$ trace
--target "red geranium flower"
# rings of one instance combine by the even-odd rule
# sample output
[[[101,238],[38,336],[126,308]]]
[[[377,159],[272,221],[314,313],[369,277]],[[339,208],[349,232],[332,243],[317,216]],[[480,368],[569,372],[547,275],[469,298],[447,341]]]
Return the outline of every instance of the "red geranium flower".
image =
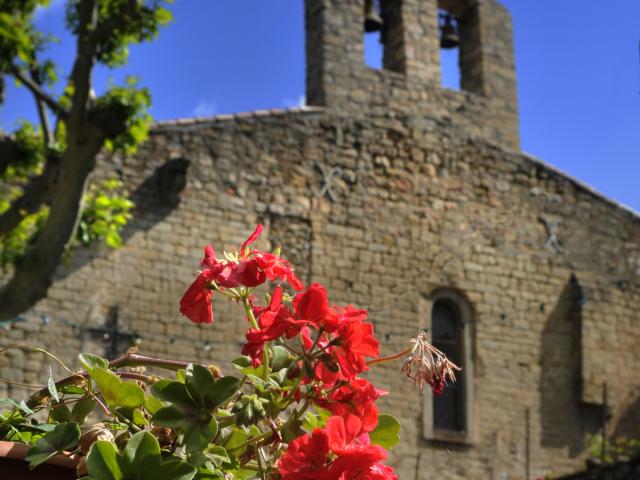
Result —
[[[364,432],[371,432],[376,428],[378,421],[378,409],[374,402],[381,396],[389,392],[377,389],[366,379],[357,378],[349,383],[331,392],[328,398],[317,402],[320,406],[329,410],[335,415],[346,418],[353,414],[361,421],[361,427]]]
[[[373,333],[373,324],[366,323],[359,321],[352,321],[344,322],[338,327],[337,334],[339,338],[336,346],[331,348],[331,353],[334,357],[339,365],[342,378],[347,379],[352,379],[362,372],[368,370],[365,357],[377,357],[379,354],[379,344]]]
[[[305,286],[297,277],[294,273],[288,261],[277,255],[257,250],[247,251],[247,247],[258,239],[264,229],[260,223],[253,232],[242,245],[239,254],[240,265],[246,259],[250,265],[243,267],[255,271],[259,271],[261,281],[258,282],[257,277],[250,275],[249,280],[250,284],[242,283],[243,285],[251,287],[261,284],[267,279],[274,281],[277,279],[288,282],[296,290],[302,290]]]
[[[330,307],[328,302],[326,289],[320,284],[314,283],[304,292],[299,294],[294,298],[293,303],[294,310],[298,319],[303,320],[311,324],[317,329],[322,329],[328,332],[334,331],[337,326],[337,317],[334,311]]]
[[[323,480],[327,478],[328,468],[325,466],[327,454],[329,453],[329,436],[326,430],[320,429],[315,429],[311,436],[306,434],[292,441],[289,445],[285,453],[280,460],[278,466],[279,472],[283,480]]]
[[[311,436],[306,434],[291,442],[284,455],[278,465],[282,480],[317,480],[321,479],[336,480],[398,480],[392,469],[379,463],[386,458],[386,452],[382,447],[370,444],[368,434],[361,434],[361,425],[357,417],[352,416],[345,419],[333,416],[329,418],[325,429],[315,429]],[[330,451],[336,455],[335,460],[329,455]]]
[[[181,314],[187,316],[193,323],[213,323],[213,318],[212,306],[211,302],[213,293],[209,286],[209,283],[205,276],[201,273],[185,292],[180,303],[180,310]]]
[[[268,279],[272,281],[278,279],[289,282],[296,290],[302,290],[305,286],[294,274],[288,261],[276,255],[256,250],[248,251],[248,246],[256,241],[263,231],[263,225],[258,225],[254,231],[242,244],[236,260],[218,260],[212,245],[205,246],[205,255],[201,262],[202,270],[196,279],[186,291],[180,303],[180,312],[196,323],[210,323],[214,320],[211,307],[212,288],[233,288],[241,285],[250,288],[259,286]]]
[[[247,342],[243,347],[242,354],[251,356],[254,367],[260,365],[262,361],[262,355],[265,343],[285,335],[288,339],[294,336],[299,332],[303,325],[298,326],[293,318],[291,313],[282,303],[282,289],[278,286],[274,290],[270,303],[267,307],[253,307],[253,311],[260,329],[250,328],[246,335]]]

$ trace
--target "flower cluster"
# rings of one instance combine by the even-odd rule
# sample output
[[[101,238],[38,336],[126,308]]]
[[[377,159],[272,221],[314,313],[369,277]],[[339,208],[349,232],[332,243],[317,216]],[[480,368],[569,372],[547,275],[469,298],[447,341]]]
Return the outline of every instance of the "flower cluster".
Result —
[[[325,428],[317,428],[310,434],[306,434],[291,442],[285,454],[279,461],[279,472],[283,480],[377,480],[398,479],[393,469],[381,463],[387,456],[386,449],[370,443],[369,435],[362,430],[362,424],[356,416],[339,417],[335,416],[329,418]]]
[[[215,251],[211,245],[205,246],[205,255],[201,262],[202,269],[200,273],[185,293],[180,303],[180,312],[196,323],[213,323],[213,315],[211,302],[214,291],[222,292],[225,288],[248,287],[256,287],[262,284],[267,280],[273,281],[277,279],[289,282],[297,290],[302,290],[305,286],[294,274],[288,261],[278,255],[257,250],[248,250],[248,246],[255,242],[263,232],[263,225],[258,225],[254,232],[243,242],[239,251],[225,260],[217,259]]]
[[[393,469],[381,463],[387,456],[386,450],[370,441],[370,435],[378,428],[379,414],[375,401],[387,392],[377,389],[366,379],[359,377],[371,365],[409,354],[402,371],[422,387],[426,381],[438,395],[448,380],[455,380],[453,369],[457,367],[426,341],[426,335],[420,335],[408,349],[393,357],[379,357],[380,349],[371,323],[367,322],[368,311],[350,306],[336,306],[329,302],[326,289],[316,282],[306,288],[293,272],[288,262],[277,253],[270,254],[257,250],[249,250],[248,246],[256,241],[262,231],[260,224],[236,253],[225,253],[225,261],[218,260],[212,247],[207,245],[200,274],[186,292],[181,302],[181,312],[197,324],[212,322],[211,299],[215,291],[243,303],[250,324],[242,351],[253,370],[244,372],[248,375],[261,373],[262,381],[256,394],[246,395],[236,402],[233,412],[243,425],[263,421],[274,431],[271,443],[271,464],[277,464],[277,472],[271,472],[272,477],[287,480],[323,479],[348,480],[372,480],[397,479]],[[294,416],[298,418],[309,408],[326,412],[327,416],[321,424],[298,434],[286,444],[279,433],[287,424],[272,407],[275,392],[265,394],[275,358],[276,346],[290,357],[284,373],[288,382],[275,403],[281,406],[303,405]],[[264,304],[257,302],[254,290],[267,281],[279,281]],[[282,287],[286,282],[298,292],[291,296]],[[245,413],[251,405],[251,416]]]

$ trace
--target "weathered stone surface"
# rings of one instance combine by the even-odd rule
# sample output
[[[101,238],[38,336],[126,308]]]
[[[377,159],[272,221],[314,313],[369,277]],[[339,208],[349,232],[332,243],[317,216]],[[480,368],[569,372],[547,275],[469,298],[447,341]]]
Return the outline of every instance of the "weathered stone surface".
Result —
[[[402,442],[390,454],[400,478],[524,478],[528,464],[531,477],[574,471],[583,465],[585,435],[600,428],[602,385],[608,382],[609,432],[620,431],[640,408],[640,312],[640,218],[534,158],[517,153],[517,122],[512,69],[499,73],[508,77],[506,92],[493,91],[491,85],[505,83],[484,72],[478,82],[488,92],[449,92],[430,85],[439,70],[431,53],[413,51],[411,62],[392,49],[394,69],[377,72],[361,68],[360,44],[353,53],[344,41],[362,41],[362,32],[344,33],[362,7],[354,0],[308,0],[309,100],[326,108],[277,110],[157,124],[149,141],[134,158],[104,158],[99,176],[117,175],[126,183],[137,206],[120,250],[95,249],[77,252],[68,266],[62,266],[47,298],[0,336],[0,345],[31,343],[47,348],[75,367],[77,351],[104,351],[103,341],[88,334],[86,328],[103,326],[111,308],[118,307],[120,329],[140,335],[142,353],[224,365],[238,354],[246,327],[240,309],[222,300],[214,300],[215,324],[197,327],[178,315],[178,300],[195,275],[204,245],[211,242],[218,251],[238,246],[260,221],[266,226],[258,247],[268,249],[281,245],[305,281],[325,282],[334,304],[349,303],[368,308],[385,354],[395,353],[430,322],[422,303],[442,287],[462,293],[473,307],[473,421],[474,438],[464,445],[428,441],[422,437],[423,396],[399,376],[398,365],[384,365],[371,376],[392,394],[381,399],[381,409],[397,414],[403,425]],[[48,373],[47,359],[38,354],[12,351],[0,358],[0,376],[22,382],[44,381]],[[421,17],[434,9],[433,1],[404,0],[406,27],[421,34],[398,33],[407,46],[433,48],[433,19]],[[168,161],[187,160],[186,187],[166,201],[160,179]],[[490,38],[491,26],[508,15],[491,0],[476,4],[481,39]],[[505,66],[513,66],[510,39],[504,38],[492,50]],[[492,42],[486,39],[478,53],[487,64]],[[23,395],[25,391],[1,385],[0,394]],[[321,46],[325,61],[314,57]]]

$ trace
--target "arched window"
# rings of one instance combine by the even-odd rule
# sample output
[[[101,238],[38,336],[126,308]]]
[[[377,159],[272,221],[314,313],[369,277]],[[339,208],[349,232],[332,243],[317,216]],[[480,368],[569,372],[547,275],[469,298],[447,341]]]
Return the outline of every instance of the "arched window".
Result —
[[[463,336],[461,319],[455,305],[447,300],[437,300],[433,305],[431,318],[432,328],[432,344],[444,353],[453,362],[463,368],[462,372],[456,373],[457,381],[447,386],[440,396],[434,397],[433,404],[433,429],[457,432],[465,432],[464,391],[464,369],[462,352]]]
[[[432,344],[446,354],[448,358],[463,369],[456,373],[457,381],[447,386],[441,395],[435,397],[430,390],[425,390],[423,428],[425,439],[462,443],[471,443],[473,430],[472,406],[473,394],[472,329],[473,323],[471,305],[465,297],[456,291],[442,289],[435,292],[430,298],[425,313],[429,316],[426,327],[430,330]]]

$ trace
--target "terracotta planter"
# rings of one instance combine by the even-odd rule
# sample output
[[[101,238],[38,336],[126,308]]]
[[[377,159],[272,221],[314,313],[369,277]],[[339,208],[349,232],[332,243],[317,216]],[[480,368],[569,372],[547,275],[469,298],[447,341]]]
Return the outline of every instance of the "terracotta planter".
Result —
[[[0,478],[5,479],[38,480],[74,480],[77,478],[75,472],[78,461],[77,456],[61,454],[55,456],[45,463],[39,466],[33,470],[29,470],[28,464],[24,459],[29,448],[27,445],[4,441],[0,441]]]

